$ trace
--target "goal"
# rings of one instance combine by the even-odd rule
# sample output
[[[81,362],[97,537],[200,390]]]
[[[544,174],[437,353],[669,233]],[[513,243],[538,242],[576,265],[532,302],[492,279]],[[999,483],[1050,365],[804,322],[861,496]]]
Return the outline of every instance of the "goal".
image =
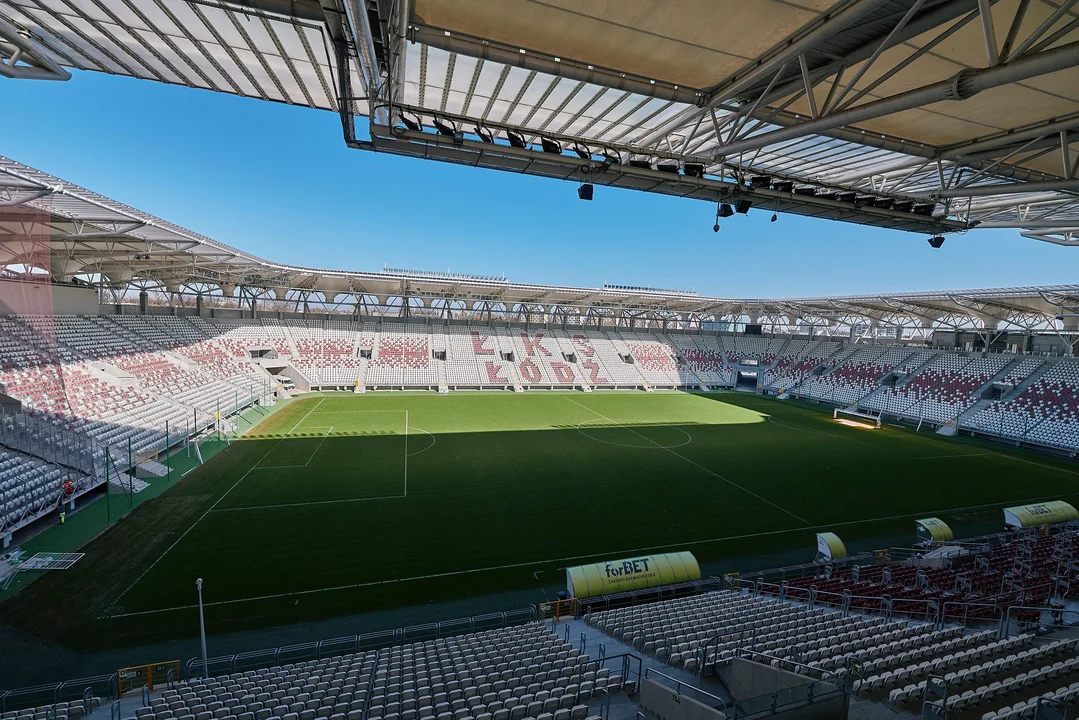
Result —
[[[845,424],[849,424],[864,427],[871,427],[875,429],[881,429],[881,420],[880,416],[873,415],[851,408],[835,408],[833,414],[833,418]]]

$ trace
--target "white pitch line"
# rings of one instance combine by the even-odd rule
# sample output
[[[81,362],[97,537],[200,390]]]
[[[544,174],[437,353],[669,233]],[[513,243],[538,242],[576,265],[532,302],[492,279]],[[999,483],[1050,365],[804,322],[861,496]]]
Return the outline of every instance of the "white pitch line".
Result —
[[[330,426],[327,432],[320,441],[303,467],[307,467],[313,459],[325,441],[333,431],[333,426]]]
[[[422,449],[408,453],[408,456],[414,456],[427,451],[433,448],[437,441],[435,436],[429,432],[413,425],[409,429],[419,431],[429,436],[431,443],[426,447]]]
[[[354,503],[381,500],[400,499],[404,499],[405,495],[399,495],[336,499],[337,500],[310,501],[253,506],[247,506],[227,507],[214,510],[215,513],[234,512],[257,510],[268,510],[299,507]]]
[[[321,398],[311,410],[298,422],[296,424],[285,436],[291,435],[292,432],[298,427],[324,402],[325,398]]]
[[[164,552],[160,553],[150,565],[121,593],[115,598],[105,610],[105,613],[118,602],[136,585],[173,549],[211,512],[247,477],[254,468],[253,465],[205,512],[178,537]],[[280,438],[262,457],[259,462],[270,454],[284,438]]]
[[[919,460],[934,460],[939,459],[962,458],[992,455],[988,452],[976,452],[974,453],[952,454],[946,455],[928,456],[916,458]]]
[[[581,555],[492,566],[385,580],[348,584],[316,589],[304,590],[205,603],[205,606],[229,605],[255,601],[308,595],[343,590],[394,584],[531,566],[574,561],[614,555],[630,555],[673,548],[708,544],[814,530],[833,528],[892,520],[1007,506],[1013,504],[1038,502],[1051,499],[1060,499],[1060,494],[1043,498],[1025,499],[933,510],[923,510],[916,512],[813,526],[735,535],[710,539],[689,541],[637,548],[614,550]],[[102,618],[116,618],[157,614],[197,608],[197,604],[187,605],[106,616]]]
[[[809,521],[750,490],[730,480],[710,469],[690,459],[670,448],[661,445],[634,430],[630,426],[621,425],[626,429],[652,444],[693,465],[703,471],[756,498],[793,517],[808,526],[813,526]],[[574,399],[567,397],[570,402],[600,417],[617,426],[616,422],[598,412],[579,403]]]

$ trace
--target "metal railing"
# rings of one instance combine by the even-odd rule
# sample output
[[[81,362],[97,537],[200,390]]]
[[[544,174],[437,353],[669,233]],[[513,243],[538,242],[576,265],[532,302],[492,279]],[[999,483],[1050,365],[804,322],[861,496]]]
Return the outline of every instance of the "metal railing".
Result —
[[[94,697],[109,699],[117,696],[117,674],[111,673],[107,675],[102,675],[70,680],[51,684],[46,684],[0,692],[0,712],[4,712],[35,707],[50,706],[61,702],[82,701],[88,715],[89,711],[85,706]]]
[[[675,692],[680,695],[684,694],[682,690],[690,690],[692,693],[690,697],[704,704],[719,710],[728,715],[729,704],[727,700],[672,676],[653,668],[646,668],[644,676],[646,680],[655,677],[662,678],[674,684]],[[706,699],[702,700],[694,696],[699,696]]]
[[[521,609],[420,625],[311,642],[209,658],[205,662],[200,658],[192,658],[185,663],[183,677],[187,679],[213,676],[326,658],[351,653],[364,652],[404,644],[535,622],[537,617],[536,606]]]
[[[582,615],[648,603],[701,594],[724,589],[724,580],[718,577],[711,576],[700,580],[634,591],[630,591],[577,600],[578,613]]]

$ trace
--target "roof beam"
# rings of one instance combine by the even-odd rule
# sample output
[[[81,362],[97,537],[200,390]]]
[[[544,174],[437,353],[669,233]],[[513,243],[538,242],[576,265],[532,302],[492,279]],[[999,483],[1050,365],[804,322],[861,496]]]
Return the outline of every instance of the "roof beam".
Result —
[[[575,80],[661,99],[693,104],[698,103],[703,95],[702,91],[688,87],[682,87],[605,68],[566,58],[559,58],[527,48],[519,48],[458,33],[423,25],[416,25],[411,28],[410,37],[414,41],[450,52],[455,52],[511,67],[517,67],[566,79]]]
[[[1065,191],[1070,192],[1079,191],[1079,179],[1037,182],[1011,183],[1002,183],[944,189],[938,189],[928,193],[911,193],[913,197],[936,199],[979,197],[1030,193],[1048,191]]]
[[[2,18],[0,18],[0,75],[14,79],[25,79],[65,81],[71,79],[72,74],[51,59],[41,44]]]
[[[984,90],[1018,82],[1079,65],[1079,42],[1073,42],[1038,54],[1015,59],[1008,64],[982,69],[965,69],[948,79],[801,123],[730,143],[720,147],[715,157],[720,158],[753,151],[779,142],[835,129],[944,101],[962,101],[973,97]]]

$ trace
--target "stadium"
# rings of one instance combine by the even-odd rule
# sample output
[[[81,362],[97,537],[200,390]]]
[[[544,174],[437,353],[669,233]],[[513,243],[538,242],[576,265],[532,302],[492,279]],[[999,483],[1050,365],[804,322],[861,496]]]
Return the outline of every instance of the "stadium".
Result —
[[[1070,587],[1079,577],[1079,284],[745,298],[604,281],[593,286],[429,269],[306,267],[300,241],[286,257],[237,247],[28,164],[5,148],[0,174],[0,720],[729,720],[912,717],[963,720],[1065,720],[1079,711],[1079,609]],[[723,238],[751,215],[894,233],[931,258],[966,237],[999,230],[1079,271],[1079,11],[1074,0],[880,0],[627,3],[443,0],[17,0],[0,4],[0,90],[50,82],[62,91],[91,75],[278,103],[338,119],[343,147],[396,163],[461,165],[462,178],[533,176],[568,188],[569,204],[620,193],[694,200]],[[764,258],[738,271],[753,279],[781,270],[784,256]],[[844,281],[825,253],[811,272]],[[674,236],[653,239],[656,251],[680,252]]]

